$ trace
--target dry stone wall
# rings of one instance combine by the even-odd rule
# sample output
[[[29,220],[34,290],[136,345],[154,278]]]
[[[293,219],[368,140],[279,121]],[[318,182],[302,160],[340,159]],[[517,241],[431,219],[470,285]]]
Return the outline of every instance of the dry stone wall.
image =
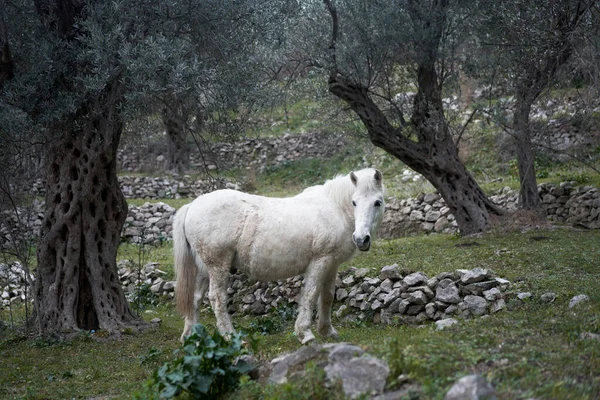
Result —
[[[254,138],[235,143],[216,143],[203,150],[202,154],[196,149],[190,153],[190,161],[193,168],[197,170],[203,170],[206,163],[209,170],[215,169],[219,167],[232,167],[253,168],[257,171],[262,171],[266,168],[278,166],[288,162],[309,158],[326,159],[342,151],[348,143],[346,138],[340,135],[314,132],[299,134],[287,134],[280,137]],[[125,145],[118,152],[118,164],[122,172],[132,172],[161,171],[165,169],[166,155],[161,151],[167,147],[162,145],[158,151],[154,151],[147,146],[129,146]]]
[[[495,275],[493,271],[481,268],[461,269],[430,276],[421,271],[413,272],[393,264],[378,269],[353,267],[339,272],[335,282],[334,315],[340,319],[370,321],[387,324],[419,324],[436,321],[436,329],[444,329],[462,319],[468,319],[496,313],[506,309],[511,302],[523,302],[535,297],[544,303],[552,303],[558,296],[554,293],[535,294],[528,292],[519,293],[509,281]],[[299,276],[272,282],[253,281],[243,274],[237,273],[231,276],[227,292],[229,296],[228,311],[237,315],[262,315],[277,309],[295,307],[298,302],[304,278]],[[129,301],[134,302],[142,292],[157,299],[163,298],[170,299],[174,297],[175,283],[171,275],[156,262],[150,262],[140,267],[129,260],[122,260],[118,262],[119,278]],[[18,262],[9,265],[0,263],[0,309],[31,300],[31,291],[26,293],[26,282],[34,282],[35,276],[28,277]],[[589,301],[589,297],[583,293],[570,299],[569,308],[574,308],[580,303]]]
[[[386,209],[379,236],[385,238],[397,238],[413,233],[456,233],[458,229],[455,219],[439,194],[435,193],[422,194],[415,198],[403,199],[391,198],[387,200]],[[578,186],[573,182],[566,182],[557,185],[545,183],[538,186],[538,193],[550,221],[592,229],[600,229],[600,191],[594,186]],[[123,240],[133,242],[159,243],[172,239],[172,223],[176,209],[162,202],[148,202],[140,206],[131,206],[122,233]],[[8,244],[13,237],[20,235],[17,224],[11,212],[5,212],[0,219],[0,247]],[[490,197],[497,205],[509,210],[517,210],[518,192],[506,187]],[[38,235],[43,219],[43,202],[36,202],[32,210],[21,216],[27,223],[33,236]],[[164,187],[177,187],[177,191],[173,190],[171,194],[183,195],[178,182],[163,178],[159,182]],[[135,183],[148,181],[135,179],[128,182],[132,185],[128,190],[132,193],[139,193]],[[185,193],[192,193],[193,184],[187,183],[183,189]],[[150,193],[158,195],[160,190],[150,185]],[[235,184],[225,184],[226,187],[236,188]]]
[[[382,267],[380,271],[365,268],[359,269],[353,267],[339,273],[335,283],[336,316],[340,318],[366,320],[390,324],[412,324],[443,320],[453,317],[470,318],[497,312],[506,308],[505,292],[511,282],[495,276],[493,272],[487,269],[458,270],[429,277],[424,273],[404,271],[395,264]],[[236,273],[231,278],[228,289],[230,313],[245,315],[262,315],[281,306],[298,303],[303,280],[302,275],[283,280],[270,282],[252,281],[242,274]],[[141,286],[145,286],[154,296],[174,298],[175,283],[157,262],[151,262],[139,268],[129,260],[120,260],[118,264],[119,278],[127,296],[132,302]],[[0,264],[0,294],[3,307],[25,301],[26,275],[17,262],[10,265]]]
[[[388,199],[385,213],[379,236],[385,238],[397,238],[412,233],[456,233],[458,229],[455,219],[439,194],[430,193],[407,199]],[[600,229],[600,190],[591,186],[576,186],[572,182],[558,185],[550,184],[539,184],[538,191],[543,205],[550,221],[593,229]],[[172,206],[160,203],[147,203],[139,207],[131,206],[123,231],[124,240],[138,242],[142,235],[147,241],[156,243],[160,241],[171,240],[171,224],[176,211]],[[490,198],[496,203],[507,210],[517,210],[518,192],[506,187]]]
[[[194,198],[205,193],[224,188],[238,190],[240,189],[240,184],[220,178],[210,179],[196,179],[189,175],[185,175],[178,177],[152,177],[122,176],[118,177],[124,197],[128,199],[147,199],[151,200],[164,199]],[[29,190],[32,195],[42,197],[45,195],[44,183],[41,179],[37,179],[32,185]]]
[[[389,199],[386,205],[386,210],[380,233],[381,237],[388,238],[399,237],[411,232],[456,232],[458,228],[454,217],[439,194],[430,192],[411,199]],[[543,206],[550,221],[593,229],[600,229],[600,190],[592,186],[578,186],[573,182],[567,182],[556,185],[548,183],[538,185],[538,192]],[[518,192],[506,187],[490,197],[493,202],[505,209],[512,211],[516,210],[518,205]]]

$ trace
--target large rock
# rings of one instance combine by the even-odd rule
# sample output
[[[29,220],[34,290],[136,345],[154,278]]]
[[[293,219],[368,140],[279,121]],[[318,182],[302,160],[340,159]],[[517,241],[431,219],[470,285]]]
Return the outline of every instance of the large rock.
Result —
[[[443,400],[497,400],[496,390],[482,377],[478,375],[469,375],[462,378],[450,388]]]
[[[464,299],[465,305],[466,303],[466,308],[470,311],[473,316],[479,316],[485,314],[487,310],[488,306],[487,302],[483,297],[477,296],[467,295]]]
[[[320,354],[322,346],[316,345],[311,345],[307,346],[303,346],[298,350],[296,352],[283,354],[270,361],[271,367],[271,372],[268,380],[273,383],[280,384],[284,383],[295,374],[302,374],[304,369],[303,366],[308,362],[315,359]]]
[[[340,362],[331,363],[325,367],[326,375],[331,382],[340,380],[345,394],[351,398],[356,398],[363,394],[370,394],[374,392],[378,393],[383,391],[389,372],[389,368],[385,362],[374,357],[369,356],[365,357],[356,357]]]
[[[401,279],[401,275],[397,264],[392,264],[394,265],[384,266],[381,270],[379,278],[383,280],[389,279],[393,281],[396,281]]]
[[[416,272],[406,276],[403,281],[409,286],[425,285],[428,281],[428,277],[424,274],[421,272]]]
[[[408,299],[411,304],[423,305],[427,303],[427,297],[421,290],[410,293]]]
[[[477,283],[486,280],[490,275],[488,269],[475,268],[467,271],[461,278],[461,283],[465,284]]]
[[[306,366],[309,362],[319,368],[323,368],[326,374],[326,378],[329,383],[340,382],[346,396],[350,398],[356,398],[364,394],[378,393],[383,391],[389,374],[389,368],[384,361],[368,355],[360,347],[347,343],[335,343],[321,345],[315,344],[302,347],[297,351],[279,356],[270,362],[271,369],[268,378],[270,382],[279,384],[284,383],[294,377],[300,377],[304,375]]]
[[[461,299],[458,288],[452,280],[447,278],[440,281],[436,289],[436,295],[435,299],[447,303],[455,304],[460,303]]]

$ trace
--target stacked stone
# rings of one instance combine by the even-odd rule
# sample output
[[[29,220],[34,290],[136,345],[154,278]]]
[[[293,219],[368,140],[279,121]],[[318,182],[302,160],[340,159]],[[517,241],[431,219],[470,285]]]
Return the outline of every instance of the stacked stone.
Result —
[[[545,150],[548,148],[559,151],[564,151],[574,147],[580,147],[584,145],[590,144],[591,135],[587,135],[583,133],[577,128],[568,123],[561,123],[561,121],[553,120],[547,125],[546,125],[544,130],[536,133],[533,138],[533,142],[541,144],[540,151],[548,154],[564,161],[568,160],[568,156],[556,153],[550,150]]]
[[[298,134],[286,134],[280,137],[274,137],[250,139],[235,143],[217,143],[212,145],[202,154],[194,150],[190,155],[191,165],[196,169],[203,170],[206,162],[208,170],[213,170],[220,166],[251,168],[261,171],[268,167],[277,167],[289,162],[310,158],[317,159],[327,159],[346,148],[347,142],[343,136],[314,132]],[[152,152],[146,147],[129,147],[125,146],[118,152],[118,162],[122,171],[134,172],[163,170],[165,166],[165,155],[156,153],[149,157]]]
[[[384,238],[391,238],[403,236],[408,232],[430,232],[455,233],[458,229],[456,221],[442,198],[436,192],[410,199],[388,199],[386,206],[386,211],[379,235]],[[565,182],[558,185],[547,183],[538,185],[538,193],[549,220],[592,229],[600,229],[600,190],[592,186],[576,186],[575,182]],[[490,200],[506,210],[515,211],[518,207],[518,191],[504,186],[497,194],[490,196]]]
[[[213,181],[196,180],[187,174],[179,178],[132,177],[126,176],[118,177],[125,198],[132,198],[156,199],[165,198],[194,198],[202,194],[210,192],[214,190],[226,188],[239,190],[239,185],[231,182],[227,182],[221,179]]]
[[[496,276],[488,269],[475,268],[471,270],[459,269],[453,272],[444,272],[430,278],[422,272],[406,273],[395,264],[381,268],[377,277],[369,276],[373,270],[352,268],[340,272],[335,284],[336,317],[347,319],[372,320],[377,323],[394,324],[420,324],[435,320],[441,327],[456,322],[454,318],[468,319],[498,312],[506,308],[505,294],[511,282]],[[228,312],[246,315],[262,315],[283,305],[294,305],[298,302],[303,282],[302,276],[271,282],[250,281],[245,275],[237,273],[232,276],[227,292],[229,296]],[[157,262],[150,262],[138,268],[131,260],[120,260],[117,265],[120,282],[129,301],[134,301],[140,288],[144,287],[157,297],[173,298],[176,282],[168,279],[169,275]],[[10,265],[0,264],[0,308],[19,304],[26,300],[31,301],[31,295],[25,293],[27,277],[20,264],[14,263]],[[575,307],[578,303],[588,301],[588,296],[581,294],[570,300],[569,308]],[[551,303],[557,298],[555,293],[546,293],[540,296],[541,302]],[[522,301],[532,297],[532,293],[517,293],[516,298]],[[210,304],[205,297],[205,305]]]
[[[455,233],[458,229],[455,219],[439,194],[430,192],[411,199],[388,199],[382,225],[378,235],[383,238],[393,238],[405,236],[411,233]],[[591,186],[576,186],[574,182],[566,182],[558,185],[545,183],[538,186],[539,195],[549,220],[590,229],[600,229],[600,190]],[[142,207],[130,206],[128,217],[123,228],[122,237],[127,241],[139,243],[143,240],[150,243],[159,243],[165,240],[171,240],[172,224],[175,209],[166,204],[160,203],[145,203]],[[8,245],[13,237],[24,237],[20,230],[21,225],[10,211],[4,211],[0,219],[0,250]],[[44,203],[36,201],[31,210],[21,210],[21,221],[25,221],[32,238],[37,237],[44,218],[43,211]],[[489,198],[501,207],[508,210],[517,210],[518,192],[506,187]],[[201,190],[193,185],[161,179],[165,187],[171,187],[171,193],[153,189],[153,194],[167,196],[189,194],[188,190]],[[225,184],[225,187],[238,188],[233,184]],[[134,185],[138,178],[128,182]],[[129,188],[130,194],[138,191]]]
[[[490,270],[476,268],[472,270],[458,270],[452,273],[446,272],[429,279],[422,271],[403,276],[397,265],[383,267],[378,277],[368,277],[369,269],[351,269],[341,272],[336,282],[336,292],[335,297],[338,303],[342,303],[335,313],[339,317],[364,319],[371,318],[376,322],[391,323],[417,324],[432,320],[435,321],[452,317],[470,318],[497,312],[505,308],[504,292],[510,283],[506,280],[494,277]],[[229,312],[245,315],[261,315],[284,304],[297,303],[304,278],[298,276],[274,282],[250,282],[247,277],[241,274],[235,274],[228,289],[229,301]],[[174,281],[164,281],[161,276],[155,276],[154,280],[142,272],[148,271],[150,267],[146,266],[142,271],[141,282],[151,286],[151,291],[157,295],[173,296]],[[130,269],[120,276],[128,293],[132,293],[140,281],[135,270]]]
[[[283,304],[297,302],[303,281],[302,276],[297,276],[282,280],[270,282],[257,281],[253,282],[249,281],[245,275],[237,273],[231,279],[231,284],[228,289],[229,299],[229,311],[233,313],[238,312],[244,314],[248,314],[261,315]]]
[[[8,307],[20,304],[26,300],[31,300],[31,290],[25,293],[26,288],[28,287],[27,280],[27,273],[19,262],[14,262],[10,264],[0,264],[0,306]],[[31,276],[29,278],[32,283],[35,277]]]
[[[534,104],[532,108],[531,117],[532,121],[541,121],[543,128],[535,131],[532,140],[536,144],[541,145],[538,151],[563,161],[569,160],[568,155],[559,152],[576,147],[588,146],[594,143],[594,136],[597,136],[598,128],[593,126],[588,126],[584,128],[572,123],[573,117],[583,109],[589,106],[582,103],[580,98],[569,98],[559,100],[552,99]],[[593,113],[600,111],[600,107],[596,107],[590,111]]]
[[[491,271],[479,268],[441,273],[429,279],[422,271],[404,275],[397,265],[382,267],[378,277],[369,277],[370,269],[361,269],[351,268],[340,273],[336,283],[335,300],[342,304],[337,308],[336,315],[341,318],[356,318],[362,320],[371,318],[376,322],[391,324],[417,324],[429,321],[436,321],[452,317],[469,318],[497,312],[505,308],[504,292],[510,283],[506,280],[494,277]],[[303,281],[302,275],[278,281],[268,282],[252,282],[244,275],[238,273],[232,276],[228,290],[229,300],[228,312],[246,315],[262,315],[282,305],[298,303]],[[149,263],[138,270],[129,261],[120,261],[119,266],[119,275],[126,293],[133,295],[140,284],[148,285],[152,293],[158,296],[173,297],[175,282],[166,279],[166,273],[160,269],[158,263]]]
[[[155,203],[146,202],[141,207],[131,206],[123,228],[122,237],[126,240],[135,243],[140,243],[159,244],[164,241],[172,239],[172,228],[174,216],[176,212],[175,208],[161,202]]]
[[[120,260],[117,264],[119,277],[123,288],[127,297],[131,300],[135,295],[137,290],[143,285],[147,286],[152,294],[156,296],[161,296],[174,297],[175,281],[171,280],[167,280],[167,273],[159,268],[161,266],[156,262],[149,262],[140,268],[135,265],[129,260]]]
[[[545,184],[540,186],[540,195],[549,219],[555,221],[564,222],[570,225],[581,226],[591,229],[600,229],[600,191],[596,188],[592,186],[583,186],[575,187],[573,182],[567,182],[559,185]]]
[[[240,188],[239,184],[230,182],[223,179],[205,180],[198,180],[189,175],[184,175],[179,177],[147,177],[119,176],[119,180],[123,194],[128,199],[136,198],[145,199],[167,199],[194,198],[202,194],[216,190],[225,188],[239,190]],[[45,193],[43,181],[39,178],[31,187],[28,192],[34,196],[43,197]]]
[[[13,238],[21,240],[25,240],[33,243],[39,235],[44,216],[43,211],[44,202],[40,202],[36,198],[30,207],[17,209],[18,215],[11,209],[0,212],[0,251],[11,249]]]
[[[507,280],[496,278],[490,270],[477,268],[470,270],[457,270],[453,273],[445,272],[430,278],[422,272],[403,274],[396,264],[382,268],[378,277],[367,277],[368,269],[350,269],[341,273],[339,286],[336,292],[336,300],[345,302],[336,312],[339,318],[353,311],[359,310],[358,318],[363,319],[373,313],[375,321],[386,323],[421,323],[427,320],[438,320],[456,316],[467,318],[496,312],[506,308],[503,292],[509,284]]]
[[[283,304],[293,304],[297,302],[303,281],[302,275],[283,280],[270,282],[250,281],[244,274],[236,273],[231,277],[230,284],[227,291],[229,296],[229,312],[253,315],[261,315]],[[152,294],[160,297],[165,296],[170,298],[174,297],[175,281],[167,279],[167,273],[160,269],[160,265],[155,262],[148,263],[140,268],[128,260],[120,260],[118,264],[118,270],[121,283],[127,296],[133,298],[138,288],[142,285],[147,286]],[[204,304],[209,304],[206,296]]]
[[[432,232],[441,233],[456,232],[458,228],[454,217],[439,194],[436,193],[420,194],[417,198],[403,199],[389,199],[386,204],[386,210],[379,235],[384,238],[392,238],[406,235],[406,232]]]

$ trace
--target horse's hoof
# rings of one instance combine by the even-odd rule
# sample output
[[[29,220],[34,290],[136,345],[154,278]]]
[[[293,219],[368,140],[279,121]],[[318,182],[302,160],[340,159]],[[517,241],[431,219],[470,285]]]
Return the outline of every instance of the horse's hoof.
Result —
[[[332,327],[328,328],[330,329],[319,331],[320,336],[324,337],[325,338],[338,338],[339,336],[338,332]]]
[[[334,329],[333,328],[330,332],[325,335],[326,338],[331,338],[335,339],[339,338],[339,333]]]
[[[301,344],[307,344],[316,339],[313,333],[309,331],[301,340]]]

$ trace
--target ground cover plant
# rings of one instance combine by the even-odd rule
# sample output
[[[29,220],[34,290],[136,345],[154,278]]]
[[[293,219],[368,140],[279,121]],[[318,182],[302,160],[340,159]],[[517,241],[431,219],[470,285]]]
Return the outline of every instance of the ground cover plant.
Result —
[[[359,256],[344,266],[369,267],[375,276],[380,267],[394,263],[409,271],[422,271],[430,275],[459,268],[490,268],[513,283],[508,294],[508,309],[489,317],[464,321],[444,331],[436,331],[430,323],[419,327],[378,325],[366,320],[333,320],[340,333],[339,340],[361,345],[374,355],[386,359],[392,371],[389,386],[414,385],[414,398],[441,398],[455,380],[469,373],[480,373],[494,385],[503,399],[523,398],[594,399],[600,391],[600,345],[596,336],[600,331],[600,295],[596,286],[599,280],[600,232],[559,228],[510,233],[505,235],[491,233],[478,238],[462,238],[452,235],[419,236],[377,241],[370,252]],[[183,323],[169,299],[142,312],[145,319],[161,318],[162,322],[155,330],[139,335],[124,334],[118,341],[107,341],[102,332],[82,332],[71,340],[31,339],[13,332],[4,331],[0,344],[0,398],[86,398],[102,396],[109,398],[131,398],[161,366],[174,360],[173,351],[179,347],[178,339]],[[281,310],[260,318],[233,316],[239,330],[253,331],[253,352],[259,360],[268,360],[283,352],[295,350],[300,346],[293,334],[293,318]],[[227,398],[328,398],[332,392],[322,385],[323,377],[314,371],[309,380],[278,386],[259,384],[246,380]],[[573,310],[568,309],[569,300],[579,293],[588,294],[590,301]],[[153,249],[155,257],[162,253],[164,270],[169,270],[170,244]],[[212,311],[203,309],[200,319],[208,330],[214,330]],[[539,297],[546,292],[556,292],[556,300],[551,303],[542,302]],[[523,302],[516,298],[516,292],[534,293],[532,300]]]
[[[209,333],[202,324],[197,324],[192,327],[190,334],[185,339],[181,348],[174,351],[175,360],[166,363],[155,371],[152,378],[146,385],[143,391],[135,397],[140,399],[159,398],[173,398],[185,393],[196,399],[212,399],[236,387],[241,377],[251,371],[255,367],[242,359],[238,359],[244,352],[241,332],[236,332],[229,338],[225,338],[216,332]]]

